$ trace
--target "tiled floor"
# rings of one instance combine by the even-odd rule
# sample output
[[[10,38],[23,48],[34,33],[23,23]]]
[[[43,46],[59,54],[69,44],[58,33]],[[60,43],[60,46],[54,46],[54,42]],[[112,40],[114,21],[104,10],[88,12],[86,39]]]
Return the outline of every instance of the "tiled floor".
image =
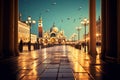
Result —
[[[56,46],[39,50],[28,52],[23,52],[22,54],[21,52],[19,57],[17,57],[2,61],[0,61],[0,80],[120,80],[114,78],[119,78],[115,71],[119,71],[120,70],[119,67],[120,67],[117,63],[117,65],[113,64],[108,64],[103,62],[99,59],[99,55],[98,55],[94,58],[90,57],[87,53],[85,53],[81,50],[76,49],[70,46],[66,46],[65,45],[61,46]]]

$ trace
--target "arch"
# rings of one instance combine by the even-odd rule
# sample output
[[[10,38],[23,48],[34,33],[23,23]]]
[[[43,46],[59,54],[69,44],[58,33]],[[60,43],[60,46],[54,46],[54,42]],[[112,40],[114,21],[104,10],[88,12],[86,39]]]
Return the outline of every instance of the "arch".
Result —
[[[51,36],[52,37],[56,37],[56,34],[55,33],[51,33],[50,37]]]

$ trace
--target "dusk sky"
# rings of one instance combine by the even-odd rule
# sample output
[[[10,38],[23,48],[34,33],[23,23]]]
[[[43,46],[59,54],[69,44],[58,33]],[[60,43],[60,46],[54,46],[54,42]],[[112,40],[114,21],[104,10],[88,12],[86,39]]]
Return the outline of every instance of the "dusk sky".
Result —
[[[32,32],[33,34],[37,34],[38,36],[38,21],[41,16],[42,16],[43,22],[43,27],[44,31],[48,31],[52,26],[54,22],[57,28],[58,27],[59,30],[64,30],[64,33],[66,36],[68,40],[74,32],[75,33],[77,34],[77,32],[76,27],[80,27],[80,25],[82,28],[80,34],[80,35],[82,39],[84,32],[84,28],[82,24],[81,26],[81,19],[82,21],[85,18],[89,19],[89,0],[19,0],[19,13],[23,14],[22,15],[22,17],[21,17],[23,21],[26,21],[28,16],[31,16],[34,21],[35,19],[36,23],[35,25],[32,25]],[[101,16],[101,11],[100,0],[96,0],[96,21],[98,18],[98,16]],[[88,26],[87,28],[87,33],[88,31]]]

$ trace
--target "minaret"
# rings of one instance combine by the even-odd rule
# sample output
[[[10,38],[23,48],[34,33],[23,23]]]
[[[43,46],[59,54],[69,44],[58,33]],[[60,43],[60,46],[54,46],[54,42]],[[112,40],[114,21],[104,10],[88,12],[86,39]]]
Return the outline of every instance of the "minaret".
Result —
[[[42,28],[43,26],[42,21],[42,17],[40,17],[38,23],[38,37],[41,38],[43,34],[43,29]]]

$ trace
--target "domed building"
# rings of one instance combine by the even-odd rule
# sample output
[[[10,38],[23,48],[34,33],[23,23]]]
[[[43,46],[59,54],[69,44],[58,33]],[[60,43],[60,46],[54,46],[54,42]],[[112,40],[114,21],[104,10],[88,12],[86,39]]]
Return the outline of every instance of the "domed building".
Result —
[[[58,27],[55,26],[55,23],[53,23],[53,26],[47,31],[43,32],[43,36],[40,41],[45,45],[53,44],[51,45],[56,44],[65,44],[66,40],[66,38],[64,34],[64,31],[63,30],[59,30]]]
[[[50,29],[50,34],[51,32],[50,37],[56,37],[56,33],[58,33],[58,29],[55,25],[54,23],[53,25]]]
[[[55,26],[55,22],[51,28],[50,27],[50,32],[56,32],[54,33],[58,32],[58,28]]]

